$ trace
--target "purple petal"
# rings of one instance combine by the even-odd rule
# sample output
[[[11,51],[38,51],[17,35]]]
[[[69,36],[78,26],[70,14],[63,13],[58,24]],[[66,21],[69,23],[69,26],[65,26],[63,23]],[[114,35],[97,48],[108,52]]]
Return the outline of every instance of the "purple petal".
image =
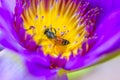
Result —
[[[98,39],[96,44],[94,45],[93,50],[92,48],[90,53],[93,54],[91,55],[98,54],[105,52],[108,52],[109,50],[109,52],[119,48],[120,44],[119,46],[120,42],[120,11],[112,13],[101,23],[101,24],[96,31],[97,36],[98,34]]]
[[[32,61],[28,61],[26,62],[27,68],[28,68],[30,73],[35,76],[44,76],[48,77],[52,76],[56,74],[58,70],[54,69],[52,69],[43,65],[42,65],[38,63],[40,62],[36,63]]]
[[[120,1],[118,0],[86,0],[90,2],[91,6],[97,7],[101,8],[100,14],[98,18],[97,24],[98,26],[101,22],[103,20],[107,17],[106,16],[116,11],[120,10],[120,4],[119,6]]]
[[[119,6],[120,1],[118,0],[86,0],[90,2],[92,6],[96,6],[100,7],[104,9],[104,13],[105,11],[106,13],[112,11],[120,9],[120,4]]]
[[[13,28],[13,22],[12,15],[10,15],[10,14],[7,10],[0,8],[0,32],[1,30],[0,37],[0,44],[1,44],[5,47],[16,51],[19,52],[17,51],[22,51],[23,49],[18,43],[16,39],[18,37],[15,35],[15,32]],[[15,36],[16,38],[14,38]]]
[[[101,57],[105,55],[105,54],[118,49],[120,47],[119,43],[120,45],[120,11],[112,13],[101,23],[101,24],[96,31],[96,34],[98,34],[98,38],[97,42],[89,52],[86,56],[82,56],[78,55],[75,57],[72,56],[64,68],[67,69],[71,70],[75,69],[82,68],[89,66],[97,62]]]
[[[25,56],[24,62],[25,60],[26,63],[25,64],[29,72],[33,75],[37,77],[44,76],[49,77],[53,75],[57,75],[56,74],[58,70],[59,69],[51,69],[50,66],[51,65],[48,57],[44,55],[42,51],[40,49],[38,50],[36,51],[38,52],[27,52],[29,51],[24,52]]]
[[[61,68],[66,64],[67,60],[64,58],[59,57],[61,56],[54,58],[52,56],[48,56],[49,60],[51,64],[60,68]]]
[[[22,58],[14,53],[8,50],[4,49],[4,50],[0,52],[1,56],[0,54],[0,79],[3,80],[46,80],[46,77],[45,76],[37,77],[31,75],[26,69],[22,61]]]
[[[0,9],[0,28],[4,30],[4,31],[8,31],[5,33],[9,35],[10,34],[14,35],[17,39],[17,37],[15,34],[14,25],[14,18],[13,14],[11,14],[8,10],[1,8]]]
[[[16,40],[12,37],[6,34],[2,33],[0,35],[0,44],[4,47],[8,48],[17,52],[21,52],[25,49],[24,48],[20,46]]]
[[[12,13],[14,12],[15,4],[16,4],[16,0],[0,0],[1,7],[7,10]]]
[[[0,46],[0,50],[1,52],[4,48],[1,44]]]

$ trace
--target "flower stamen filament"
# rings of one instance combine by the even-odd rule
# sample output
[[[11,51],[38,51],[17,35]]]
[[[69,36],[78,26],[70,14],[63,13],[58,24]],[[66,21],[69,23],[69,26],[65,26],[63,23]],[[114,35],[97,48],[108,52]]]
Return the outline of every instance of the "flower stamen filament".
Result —
[[[94,38],[93,32],[94,30],[95,25],[96,17],[99,13],[99,8],[93,8],[87,11],[87,8],[89,4],[88,2],[84,2],[84,5],[81,0],[79,3],[78,3],[71,0],[37,0],[39,4],[35,5],[36,2],[32,0],[30,0],[30,7],[29,7],[23,11],[22,15],[21,15],[24,22],[24,27],[26,31],[26,35],[27,34],[33,35],[33,39],[36,43],[38,45],[42,46],[42,49],[45,55],[49,55],[53,57],[58,57],[60,54],[62,59],[64,57],[68,59],[71,54],[75,55],[79,54],[78,53],[82,55],[83,47],[83,43],[87,43],[85,45],[87,51],[89,49],[89,45],[87,42],[89,38]],[[80,50],[81,52],[81,53],[79,52]],[[47,3],[45,2],[48,1]]]

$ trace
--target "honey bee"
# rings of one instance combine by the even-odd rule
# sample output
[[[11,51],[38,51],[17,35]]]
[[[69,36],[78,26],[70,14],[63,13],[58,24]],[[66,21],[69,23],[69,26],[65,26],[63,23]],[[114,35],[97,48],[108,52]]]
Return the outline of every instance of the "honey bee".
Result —
[[[45,28],[44,34],[48,37],[46,38],[54,40],[55,44],[58,45],[63,45],[64,46],[69,44],[70,42],[68,40],[64,39],[59,36],[56,36],[56,29],[54,28],[47,28],[46,30]],[[54,30],[54,31],[53,32],[53,30]]]

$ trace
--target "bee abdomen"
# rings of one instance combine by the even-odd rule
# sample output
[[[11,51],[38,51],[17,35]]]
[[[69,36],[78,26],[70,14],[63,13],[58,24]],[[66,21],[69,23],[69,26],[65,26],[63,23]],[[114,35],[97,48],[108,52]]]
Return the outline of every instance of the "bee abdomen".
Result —
[[[68,45],[70,42],[69,41],[64,39],[62,42],[62,45]]]

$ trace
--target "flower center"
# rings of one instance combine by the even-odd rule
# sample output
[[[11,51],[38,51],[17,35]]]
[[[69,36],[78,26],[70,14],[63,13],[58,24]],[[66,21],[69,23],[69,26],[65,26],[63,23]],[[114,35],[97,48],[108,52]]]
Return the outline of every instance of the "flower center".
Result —
[[[90,9],[88,7],[89,3],[87,2],[80,1],[74,0],[29,0],[28,4],[25,3],[23,12],[21,16],[22,16],[25,32],[26,30],[26,33],[31,35],[33,40],[37,43],[35,44],[42,46],[42,49],[45,55],[49,55],[48,54],[54,57],[58,57],[60,54],[62,58],[63,57],[69,58],[69,57],[71,54],[76,55],[79,53],[82,55],[84,53],[80,53],[80,51],[83,51],[83,47],[82,49],[83,43],[87,42],[86,43],[86,50],[90,49],[89,48],[89,43],[88,45],[87,41],[89,37],[94,37],[93,34],[96,18],[97,14],[98,16],[99,10],[98,8],[94,8]]]

